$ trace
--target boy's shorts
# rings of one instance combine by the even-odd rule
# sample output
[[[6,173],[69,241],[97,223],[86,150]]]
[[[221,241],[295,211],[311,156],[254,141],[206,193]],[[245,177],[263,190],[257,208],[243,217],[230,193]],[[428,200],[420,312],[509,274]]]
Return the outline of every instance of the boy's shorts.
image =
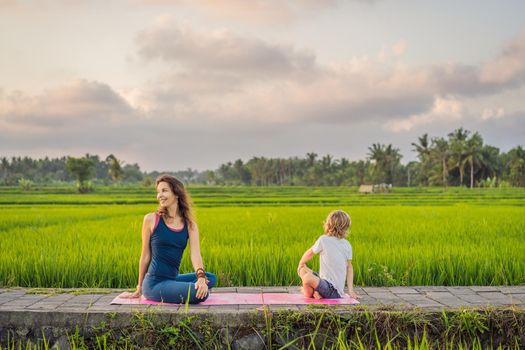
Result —
[[[322,298],[331,299],[341,298],[336,288],[330,282],[326,280],[321,278],[320,277],[318,273],[314,272],[313,273],[314,275],[320,278],[319,285],[314,290],[318,292]]]

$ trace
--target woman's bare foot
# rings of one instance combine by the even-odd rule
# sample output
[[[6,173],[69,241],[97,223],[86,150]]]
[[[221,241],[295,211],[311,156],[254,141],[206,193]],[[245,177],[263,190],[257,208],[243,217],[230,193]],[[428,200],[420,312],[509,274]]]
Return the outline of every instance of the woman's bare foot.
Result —
[[[313,296],[315,299],[322,299],[322,296],[316,291],[314,291]]]

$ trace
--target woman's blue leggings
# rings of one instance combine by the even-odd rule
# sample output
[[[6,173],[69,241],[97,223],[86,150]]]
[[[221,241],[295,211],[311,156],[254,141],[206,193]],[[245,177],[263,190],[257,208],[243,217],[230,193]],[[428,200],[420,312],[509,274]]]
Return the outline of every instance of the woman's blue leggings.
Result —
[[[173,303],[186,303],[189,296],[189,303],[194,304],[202,302],[208,298],[209,294],[200,299],[196,297],[197,288],[196,290],[195,285],[197,281],[196,273],[180,274],[174,279],[167,279],[153,276],[148,273],[144,279],[142,287],[142,292],[145,298],[155,301]],[[208,280],[208,290],[214,287],[216,283],[216,277],[213,273],[205,272]]]

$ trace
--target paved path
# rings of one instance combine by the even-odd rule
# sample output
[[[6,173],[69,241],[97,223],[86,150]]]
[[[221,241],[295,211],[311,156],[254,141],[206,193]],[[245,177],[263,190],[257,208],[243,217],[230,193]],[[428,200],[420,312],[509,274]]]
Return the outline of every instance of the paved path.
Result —
[[[192,305],[186,310],[185,306],[139,305],[110,305],[111,300],[123,290],[93,289],[67,290],[39,289],[5,288],[0,290],[0,313],[34,312],[69,313],[90,313],[121,312],[126,313],[154,308],[163,312],[175,312],[182,311],[191,313],[214,312],[222,313],[227,312],[237,313],[243,310],[254,310],[262,305],[226,305],[212,306]],[[424,287],[359,287],[355,290],[361,297],[361,304],[368,306],[390,306],[412,308],[416,307],[431,310],[438,310],[445,308],[496,306],[508,306],[525,307],[525,286],[501,287],[478,286],[450,287],[422,286]],[[240,287],[236,288],[213,288],[214,293],[228,292],[249,293],[298,293],[298,287]],[[285,309],[298,310],[310,307],[309,305],[273,305],[270,309]],[[352,308],[353,306],[343,305],[336,308]]]

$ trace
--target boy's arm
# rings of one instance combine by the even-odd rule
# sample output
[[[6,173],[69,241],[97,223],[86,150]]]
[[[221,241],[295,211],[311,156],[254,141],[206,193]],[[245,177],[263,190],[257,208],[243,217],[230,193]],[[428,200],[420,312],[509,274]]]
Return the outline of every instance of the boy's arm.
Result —
[[[347,275],[346,280],[347,278],[348,293],[351,297],[355,299],[359,298],[359,297],[355,292],[353,289],[353,269],[352,260],[348,260],[347,271]]]
[[[306,263],[311,260],[314,256],[315,254],[311,248],[304,253],[298,265],[297,271],[299,275],[299,273],[300,269],[306,266]]]

